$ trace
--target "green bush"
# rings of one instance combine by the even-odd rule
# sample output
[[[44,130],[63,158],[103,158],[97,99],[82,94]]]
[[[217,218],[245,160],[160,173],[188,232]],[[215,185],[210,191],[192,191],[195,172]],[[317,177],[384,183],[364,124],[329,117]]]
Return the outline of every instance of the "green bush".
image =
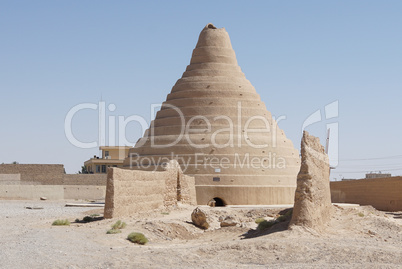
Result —
[[[118,220],[118,221],[110,227],[113,229],[122,229],[126,227],[126,223],[125,222],[121,222],[121,220]]]
[[[359,217],[364,217],[364,213],[360,212],[358,214]]]
[[[143,245],[147,243],[148,241],[148,239],[141,233],[133,232],[128,235],[127,239],[132,242],[135,243]]]
[[[263,230],[271,227],[278,222],[275,220],[270,220],[268,221],[264,219],[263,221],[258,224],[257,229],[258,230]]]
[[[89,216],[85,216],[83,219],[84,222],[89,222],[93,221],[93,218]]]
[[[266,220],[263,218],[257,218],[255,221],[256,224],[258,224]]]
[[[276,224],[280,222],[290,221],[291,217],[292,217],[293,209],[286,209],[288,210],[284,210],[279,213],[281,215],[276,218],[277,219],[267,221],[263,218],[259,218],[254,221],[258,224],[257,229],[258,230],[263,230],[271,227]]]
[[[111,229],[107,231],[107,234],[114,234],[121,233],[121,230],[119,229]]]
[[[53,226],[57,226],[70,225],[70,221],[67,219],[63,220],[57,219],[59,220],[55,220],[52,224]]]
[[[293,210],[294,209],[289,209],[285,214],[281,215],[276,219],[278,222],[282,222],[290,220],[292,216]]]
[[[291,217],[293,212],[293,208],[289,209],[285,214],[285,216],[290,217]]]
[[[107,231],[107,234],[114,234],[121,233],[121,229],[125,228],[126,227],[126,223],[125,222],[121,222],[121,220],[119,220],[114,224],[112,225],[110,230]]]
[[[283,222],[288,220],[288,218],[284,215],[282,215],[280,216],[276,219],[278,222]]]

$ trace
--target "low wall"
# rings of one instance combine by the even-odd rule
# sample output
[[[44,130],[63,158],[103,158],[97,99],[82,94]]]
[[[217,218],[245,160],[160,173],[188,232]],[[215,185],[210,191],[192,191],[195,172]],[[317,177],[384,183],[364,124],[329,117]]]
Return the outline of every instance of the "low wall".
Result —
[[[113,168],[108,168],[106,192],[104,217],[109,218],[133,216],[137,213],[156,210],[175,205],[179,202],[196,205],[195,192],[195,181],[193,177],[186,176],[182,173],[178,164],[176,161],[170,161],[166,171],[158,172],[154,172]]]
[[[106,174],[64,174],[64,166],[56,164],[0,164],[0,198],[11,199],[38,199],[42,196],[52,200],[66,199],[95,200],[100,200],[105,198],[106,188]]]
[[[105,199],[106,186],[95,186],[73,185],[64,186],[62,185],[21,185],[15,184],[13,185],[0,185],[0,198],[5,199],[20,199],[37,200],[41,197],[45,197],[50,200],[76,199],[79,200],[101,200]]]
[[[30,182],[32,184],[55,185],[61,185],[63,180],[64,170],[64,165],[60,164],[0,164],[0,174],[20,174],[21,181]]]
[[[261,205],[284,204],[293,204],[296,186],[220,186],[200,185],[196,185],[197,199],[197,203],[200,205],[207,205],[210,200],[216,197],[222,199],[227,205]]]
[[[19,185],[20,183],[21,178],[20,174],[0,174],[0,185]]]
[[[109,218],[125,216],[129,216],[139,212],[150,210],[154,210],[163,207],[164,198],[163,195],[165,187],[165,182],[164,175],[159,172],[134,171],[115,168],[110,168],[108,171],[104,218]]]
[[[65,185],[63,186],[64,192],[64,199],[68,199],[87,200],[101,200],[105,199],[106,190],[106,186],[102,186],[80,185]]]
[[[5,182],[7,180],[15,183],[18,175],[21,184],[33,185],[37,184],[48,185],[83,185],[106,186],[106,174],[64,174],[64,165],[58,164],[0,164],[0,184]]]
[[[64,174],[63,177],[63,185],[85,185],[102,186],[106,186],[106,182],[107,176],[106,174]]]
[[[63,186],[59,185],[0,185],[0,198],[11,199],[22,199],[37,200],[41,197],[45,197],[52,200],[59,200],[64,199],[64,191]]]
[[[362,205],[370,205],[379,210],[390,211],[402,211],[402,177],[387,177],[389,178],[365,179],[336,182],[330,182],[331,194],[332,203],[356,203]]]

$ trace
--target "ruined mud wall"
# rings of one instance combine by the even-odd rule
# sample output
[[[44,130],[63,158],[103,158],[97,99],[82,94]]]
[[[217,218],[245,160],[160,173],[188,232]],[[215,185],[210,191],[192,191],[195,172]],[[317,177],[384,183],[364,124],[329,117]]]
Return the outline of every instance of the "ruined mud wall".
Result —
[[[163,207],[165,183],[164,173],[126,170],[115,168],[108,168],[104,218],[108,218],[119,217],[132,215],[137,212],[141,212],[149,210],[154,210]]]
[[[389,178],[368,179],[334,182],[330,183],[332,202],[339,203],[355,203],[363,205],[371,205],[379,210],[390,211],[402,211],[402,177],[387,177]]]
[[[295,194],[295,198],[292,216],[289,226],[290,228],[297,226],[320,231],[324,231],[331,218],[332,210],[329,180],[330,173],[329,158],[320,142],[319,138],[311,135],[306,131],[304,131],[301,143],[301,154],[302,160],[300,170],[297,179],[297,186]]]
[[[183,175],[177,163],[163,172],[153,172],[112,168],[108,168],[105,205],[105,210],[104,214],[105,218],[126,217],[139,213],[161,209],[173,206],[179,202],[196,205],[195,188],[195,181],[193,177]]]

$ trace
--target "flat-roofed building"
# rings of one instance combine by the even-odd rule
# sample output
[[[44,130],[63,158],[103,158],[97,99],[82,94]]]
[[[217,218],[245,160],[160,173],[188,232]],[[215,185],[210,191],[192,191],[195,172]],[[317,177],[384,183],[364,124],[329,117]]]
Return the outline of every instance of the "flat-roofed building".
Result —
[[[106,173],[108,167],[122,167],[124,160],[127,156],[128,152],[131,147],[125,146],[102,146],[98,148],[102,151],[102,155],[100,157],[95,155],[94,157],[84,162],[84,165],[88,173]]]

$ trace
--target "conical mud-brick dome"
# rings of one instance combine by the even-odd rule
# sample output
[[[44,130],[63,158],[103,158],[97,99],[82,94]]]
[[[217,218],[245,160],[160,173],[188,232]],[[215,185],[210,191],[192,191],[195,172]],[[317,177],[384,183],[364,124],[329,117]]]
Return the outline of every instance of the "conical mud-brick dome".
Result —
[[[171,159],[177,159],[184,173],[195,176],[196,181],[197,203],[206,204],[215,197],[216,204],[278,204],[293,203],[296,179],[300,166],[299,154],[291,142],[279,128],[252,85],[245,77],[237,63],[236,57],[228,34],[224,28],[218,29],[210,23],[201,32],[189,66],[174,86],[150,127],[129,154],[124,163],[125,168],[159,171]]]

